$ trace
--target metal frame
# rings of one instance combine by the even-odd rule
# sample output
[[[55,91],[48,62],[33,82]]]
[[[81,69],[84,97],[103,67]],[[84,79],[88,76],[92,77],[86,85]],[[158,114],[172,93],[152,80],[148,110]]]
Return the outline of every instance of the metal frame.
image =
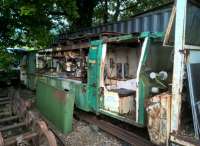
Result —
[[[171,118],[171,132],[175,131],[176,132],[177,132],[180,124],[180,116],[181,106],[181,102],[182,94],[181,96],[183,86],[184,70],[184,55],[182,52],[184,51],[185,37],[186,17],[187,0],[177,0],[176,3],[176,16],[175,33],[175,37],[174,56],[174,63],[173,72],[172,91],[172,99]]]

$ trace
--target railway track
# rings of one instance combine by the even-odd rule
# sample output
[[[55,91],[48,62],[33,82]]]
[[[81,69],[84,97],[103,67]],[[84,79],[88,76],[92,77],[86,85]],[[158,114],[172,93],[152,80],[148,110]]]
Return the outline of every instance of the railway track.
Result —
[[[7,95],[9,96],[0,96],[0,146],[23,146],[27,145],[38,146],[42,145],[45,146],[57,146],[57,142],[55,136],[44,121],[40,118],[33,115],[30,111],[27,106],[28,106],[27,101],[24,100],[20,98],[20,100],[15,96],[11,96]]]
[[[155,145],[146,139],[142,137],[137,135],[138,134],[133,133],[122,128],[113,124],[102,119],[97,118],[95,115],[88,114],[84,112],[75,112],[75,116],[79,119],[86,122],[87,123],[95,125],[102,130],[124,141],[133,146],[155,146]]]

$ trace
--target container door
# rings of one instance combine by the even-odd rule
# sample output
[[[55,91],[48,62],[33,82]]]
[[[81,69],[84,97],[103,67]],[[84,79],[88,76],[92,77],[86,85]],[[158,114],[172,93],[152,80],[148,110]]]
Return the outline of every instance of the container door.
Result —
[[[89,51],[88,62],[88,91],[87,89],[88,95],[88,101],[91,108],[91,110],[96,112],[98,110],[97,105],[98,107],[98,92],[100,81],[100,68],[102,47],[102,41],[100,40],[96,41],[92,41],[91,43],[91,46]]]

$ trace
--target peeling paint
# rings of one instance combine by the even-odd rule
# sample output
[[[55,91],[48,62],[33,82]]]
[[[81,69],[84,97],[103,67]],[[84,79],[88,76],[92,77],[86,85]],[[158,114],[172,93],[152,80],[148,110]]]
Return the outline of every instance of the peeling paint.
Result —
[[[153,97],[149,99],[148,104],[146,108],[148,120],[148,124],[147,125],[151,141],[157,145],[166,144],[169,135],[168,134],[170,127],[169,122],[170,124],[170,108],[171,94],[165,92],[165,93],[160,94]]]

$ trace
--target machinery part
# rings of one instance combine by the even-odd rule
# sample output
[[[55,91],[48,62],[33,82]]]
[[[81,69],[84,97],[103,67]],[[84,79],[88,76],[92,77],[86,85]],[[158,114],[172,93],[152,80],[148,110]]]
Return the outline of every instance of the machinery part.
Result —
[[[157,75],[155,72],[151,72],[149,76],[150,76],[151,79],[155,79]]]
[[[0,131],[0,146],[4,146],[4,140],[2,135]]]
[[[37,126],[37,128],[39,128],[39,132],[42,132],[43,133],[48,130],[47,124],[44,121],[40,120],[35,123],[37,124],[36,126]],[[38,129],[37,130],[38,130]]]
[[[39,133],[39,144],[42,143],[46,142],[49,146],[57,146],[57,143],[55,135],[49,130],[48,129],[47,125],[44,121],[40,120],[36,122],[36,125],[37,129],[36,129]]]
[[[159,74],[159,78],[164,81],[165,80],[168,78],[168,73],[165,71],[160,71]]]
[[[157,87],[152,87],[151,90],[152,93],[159,93],[159,88]]]
[[[27,100],[20,98],[18,94],[20,93],[16,94],[14,98],[13,99],[12,103],[13,105],[12,104],[13,110],[13,112],[17,114],[22,116],[25,115],[25,114],[32,105],[32,101],[31,100]]]
[[[149,76],[150,76],[151,79],[155,79],[158,78],[163,81],[167,79],[168,77],[168,73],[165,71],[160,71],[159,73],[151,72]]]
[[[38,120],[36,119],[40,119],[39,118],[35,113],[36,112],[29,111],[26,113],[25,120],[27,125],[31,125],[32,123],[33,122]]]
[[[47,131],[43,131],[45,132],[43,133],[47,141],[49,146],[57,146],[57,144],[55,136],[50,130],[45,130]]]

